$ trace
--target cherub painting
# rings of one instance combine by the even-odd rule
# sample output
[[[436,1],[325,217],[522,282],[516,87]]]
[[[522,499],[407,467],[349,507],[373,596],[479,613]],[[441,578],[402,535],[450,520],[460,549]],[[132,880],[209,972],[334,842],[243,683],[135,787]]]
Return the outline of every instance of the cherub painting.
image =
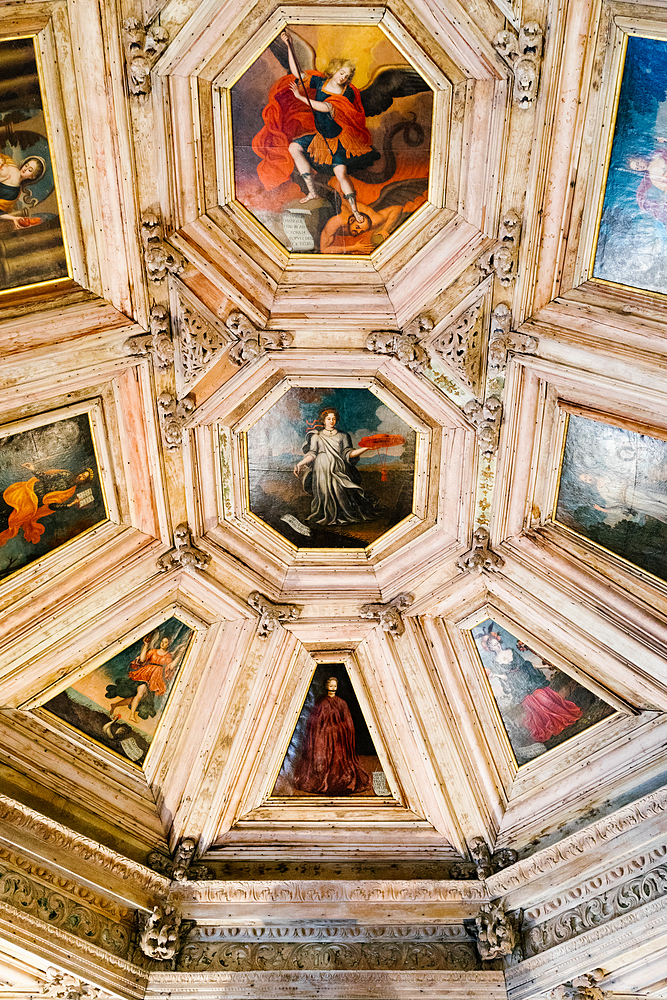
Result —
[[[427,199],[432,105],[432,92],[417,71],[410,66],[377,26],[304,25],[284,30],[232,89],[232,117],[237,198],[289,249],[297,252],[369,254]]]
[[[68,267],[62,230],[33,38],[28,37],[0,41],[0,70],[4,79],[11,79],[11,86],[5,87],[0,95],[0,290],[68,277]]]

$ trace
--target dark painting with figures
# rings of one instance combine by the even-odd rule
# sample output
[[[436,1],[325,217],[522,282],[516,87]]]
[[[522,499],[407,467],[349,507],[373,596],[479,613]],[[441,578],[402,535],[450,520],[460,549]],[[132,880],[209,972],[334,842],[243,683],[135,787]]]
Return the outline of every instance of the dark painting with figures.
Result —
[[[107,515],[89,415],[85,413],[32,429],[0,435],[0,579],[24,567],[105,520]]]
[[[594,266],[594,276],[618,283],[667,294],[667,40],[628,36],[627,46]]]
[[[143,763],[162,717],[179,668],[190,644],[194,631],[176,618],[170,618],[43,705],[45,709],[83,734],[139,765]]]
[[[47,125],[33,37],[0,41],[0,75],[4,82],[0,92],[0,291],[68,277],[68,266],[56,192],[54,171],[47,134]]]
[[[624,428],[571,414],[568,423],[555,517],[557,521],[662,579],[667,579],[667,441]]]
[[[306,25],[285,29],[244,73],[231,92],[235,196],[289,251],[304,253],[353,254],[369,255],[427,200],[433,95],[425,80],[408,63],[379,27],[372,25]]]
[[[538,757],[614,713],[614,709],[577,682],[574,678],[554,667],[496,622],[487,619],[471,631],[512,749],[519,765]]]
[[[247,433],[249,510],[298,547],[365,548],[411,513],[413,500],[416,439],[414,430],[369,390],[346,388],[329,389],[292,387]]]
[[[391,797],[391,792],[348,674],[344,664],[325,663],[317,666],[272,794],[276,797],[337,797],[341,796],[372,797]]]

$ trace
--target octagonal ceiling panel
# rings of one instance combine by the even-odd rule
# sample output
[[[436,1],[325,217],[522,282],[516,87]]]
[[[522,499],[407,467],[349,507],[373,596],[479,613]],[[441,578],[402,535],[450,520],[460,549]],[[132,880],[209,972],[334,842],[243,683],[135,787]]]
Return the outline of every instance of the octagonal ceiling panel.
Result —
[[[236,199],[289,251],[303,253],[352,254],[368,255],[427,201],[428,191],[433,91],[376,24],[302,24],[279,36],[256,59],[231,89],[230,107]]]

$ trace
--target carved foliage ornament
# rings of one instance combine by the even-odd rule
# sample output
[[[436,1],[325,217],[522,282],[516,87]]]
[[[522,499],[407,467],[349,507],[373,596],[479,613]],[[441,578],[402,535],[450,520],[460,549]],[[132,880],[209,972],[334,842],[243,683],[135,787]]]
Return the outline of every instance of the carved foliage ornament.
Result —
[[[179,354],[184,380],[187,384],[193,382],[209,365],[226,345],[228,341],[227,337],[211,323],[206,321],[189,305],[182,303],[178,322]]]
[[[192,396],[188,395],[179,400],[166,391],[157,398],[164,446],[169,450],[176,450],[181,446],[184,426],[187,418],[195,409],[195,402]]]
[[[489,546],[490,538],[488,530],[480,525],[473,533],[473,544],[471,549],[457,560],[458,567],[463,571],[469,571],[480,573],[484,570],[495,570],[501,568],[504,564],[504,558],[490,550]]]
[[[53,998],[63,998],[63,1000],[94,1000],[111,996],[99,988],[87,983],[75,976],[61,971],[53,967],[48,967],[45,973],[45,980],[40,991],[41,996]]]
[[[477,440],[483,454],[489,456],[497,451],[503,409],[501,400],[492,395],[483,404],[475,399],[468,400],[463,408],[464,412],[477,429]]]
[[[423,372],[430,362],[428,352],[421,342],[425,334],[429,333],[433,328],[433,321],[427,315],[420,315],[400,331],[374,331],[368,337],[366,343],[367,349],[378,354],[383,354],[392,356],[414,372]]]
[[[200,865],[191,865],[196,851],[196,841],[192,838],[183,838],[175,851],[173,859],[165,856],[158,852],[151,852],[147,858],[150,866],[172,881],[183,882],[190,880],[200,881],[213,878],[212,871],[208,866]]]
[[[537,350],[538,341],[535,337],[511,331],[511,312],[507,305],[499,304],[492,312],[490,329],[488,354],[489,368],[498,371],[505,367],[509,351],[532,354]]]
[[[362,606],[359,613],[361,617],[378,621],[382,630],[394,636],[401,636],[405,631],[405,627],[401,613],[415,601],[413,595],[406,593],[401,593],[391,601],[386,603],[369,603]]]
[[[158,569],[162,572],[167,572],[176,568],[189,568],[204,570],[210,561],[211,557],[194,546],[190,529],[187,523],[183,522],[176,527],[173,533],[174,548],[160,557],[157,563]]]
[[[150,325],[150,332],[128,338],[123,345],[126,354],[137,356],[151,356],[156,367],[163,370],[170,368],[174,358],[174,350],[171,333],[170,315],[163,305],[154,305],[151,309],[149,325]]]
[[[173,906],[155,906],[150,914],[142,915],[140,931],[138,941],[141,951],[149,958],[159,961],[169,961],[173,960],[179,948],[179,933],[181,925],[181,916]]]
[[[480,383],[482,372],[482,322],[483,310],[479,302],[466,310],[430,344],[430,349],[444,361],[454,368],[459,378],[467,387],[476,392]]]
[[[227,317],[225,324],[237,341],[231,348],[229,357],[232,362],[238,365],[254,360],[262,355],[267,351],[281,350],[290,346],[293,339],[291,334],[281,331],[258,330],[251,320],[243,313],[239,311],[234,311]]]
[[[469,851],[472,860],[475,864],[478,878],[483,880],[490,877],[493,873],[515,863],[518,857],[517,852],[511,849],[503,849],[492,854],[483,838],[475,838],[469,842]]]
[[[550,991],[547,995],[551,1000],[603,1000],[610,995],[596,985],[605,975],[604,970],[596,968],[593,972],[576,977]]]
[[[477,263],[482,272],[487,276],[495,272],[501,285],[505,287],[511,286],[518,274],[518,258],[521,233],[521,220],[519,216],[514,210],[510,210],[502,218],[500,224],[498,242],[495,246],[480,257]]]
[[[250,594],[247,601],[250,607],[259,612],[260,616],[258,623],[257,634],[259,638],[264,639],[277,629],[281,622],[295,620],[300,616],[301,607],[290,604],[275,604],[259,592],[255,591]]]
[[[150,280],[157,283],[162,282],[168,274],[180,274],[185,266],[185,260],[180,253],[165,241],[162,224],[156,213],[148,212],[143,215],[141,232],[144,249],[144,257],[147,274]]]
[[[481,906],[475,921],[477,945],[482,960],[491,960],[511,955],[515,948],[520,945],[520,921],[518,916],[504,911],[502,900],[496,900]]]
[[[509,29],[498,31],[493,42],[494,47],[514,73],[513,102],[518,108],[527,109],[533,105],[537,97],[539,84],[541,60],[543,47],[543,34],[541,26],[535,21],[524,23],[518,34]]]
[[[150,93],[151,81],[151,69],[168,44],[168,36],[166,30],[159,25],[154,25],[149,28],[144,27],[137,18],[130,18],[124,22],[122,31],[125,56],[128,87],[129,93],[134,96],[145,97]]]

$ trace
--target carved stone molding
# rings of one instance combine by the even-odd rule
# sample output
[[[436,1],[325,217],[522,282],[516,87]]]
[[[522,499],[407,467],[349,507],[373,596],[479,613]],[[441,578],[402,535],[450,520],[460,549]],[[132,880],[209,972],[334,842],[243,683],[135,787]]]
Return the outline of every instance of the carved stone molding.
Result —
[[[156,961],[173,961],[179,949],[180,943],[181,915],[174,906],[154,906],[150,914],[141,914],[138,944],[141,952],[147,957]]]
[[[247,601],[248,605],[260,614],[257,629],[258,637],[264,639],[277,629],[282,622],[295,620],[300,616],[301,610],[300,606],[289,604],[275,604],[256,590],[249,595]]]
[[[477,945],[481,958],[486,961],[509,956],[521,944],[520,925],[520,919],[516,914],[505,912],[502,900],[496,900],[482,905],[475,921]]]
[[[400,331],[374,331],[367,337],[366,348],[374,353],[392,356],[414,372],[423,372],[430,362],[428,352],[422,343],[425,334],[429,334],[433,327],[433,321],[426,315],[420,315]]]
[[[180,366],[185,386],[190,385],[224,352],[231,338],[224,332],[216,327],[214,323],[207,320],[196,310],[192,304],[179,297],[177,330]]]
[[[626,913],[667,895],[667,865],[662,865],[613,889],[591,898],[580,904],[530,929],[525,935],[525,948],[527,957],[533,956],[580,935],[592,928],[609,922]]]
[[[484,311],[481,302],[473,305],[467,309],[429,344],[429,349],[446,363],[453,368],[461,382],[476,394],[480,390],[482,377],[484,336],[482,327]]]
[[[174,548],[160,557],[157,563],[158,568],[162,573],[177,568],[191,568],[199,570],[204,570],[210,562],[211,556],[196,548],[192,541],[192,535],[187,523],[182,522],[175,529],[173,533]]]
[[[502,402],[495,396],[490,396],[482,403],[475,399],[468,400],[463,407],[464,412],[476,428],[478,444],[483,454],[488,456],[492,455],[497,451],[503,410]]]
[[[188,416],[195,410],[195,401],[193,397],[188,395],[179,400],[167,391],[159,395],[157,401],[159,411],[163,442],[166,448],[173,451],[181,447],[184,426]]]
[[[53,998],[62,998],[62,1000],[96,1000],[103,998],[110,997],[110,995],[98,987],[90,984],[73,975],[61,971],[53,967],[46,968],[45,980],[40,991],[41,996]]]
[[[333,922],[322,923],[275,924],[236,926],[197,926],[188,935],[187,944],[198,943],[202,945],[234,942],[281,941],[292,941],[300,943],[311,941],[333,941],[337,940],[358,942],[365,941],[377,942],[414,941],[442,942],[446,943],[471,942],[464,924],[396,924],[370,925],[346,922],[339,923]]]
[[[463,571],[469,571],[480,573],[484,570],[495,570],[501,568],[504,564],[504,559],[489,548],[490,537],[487,529],[480,526],[473,533],[473,544],[470,550],[457,559],[457,566]]]
[[[172,859],[158,852],[151,852],[148,857],[148,862],[150,866],[172,881],[179,882],[191,880],[203,880],[212,878],[212,871],[208,866],[200,865],[191,865],[196,851],[197,843],[193,838],[183,838],[177,848]]]
[[[321,903],[326,902],[385,902],[389,903],[481,901],[489,899],[484,884],[475,880],[459,881],[425,880],[323,880],[218,881],[198,883],[184,883],[177,888],[178,897],[184,901],[197,902],[263,903],[288,902]]]
[[[510,28],[498,32],[493,41],[494,47],[514,73],[513,104],[522,109],[530,108],[535,102],[538,94],[543,42],[543,30],[537,22],[531,21],[525,23],[521,28],[518,35]]]
[[[609,994],[595,984],[603,979],[605,974],[602,969],[596,969],[591,973],[578,976],[548,992],[546,996],[554,1000],[604,1000]]]
[[[476,866],[478,879],[487,879],[495,872],[516,862],[517,858],[517,852],[510,849],[504,849],[492,854],[483,838],[473,838],[468,845],[471,858]]]
[[[27,835],[49,844],[49,853],[52,857],[54,849],[62,849],[69,857],[93,864],[107,876],[133,884],[142,891],[154,895],[167,894],[169,887],[168,881],[148,868],[124,857],[111,849],[89,838],[75,833],[63,825],[0,793],[0,821],[7,823],[14,831],[21,830]]]
[[[123,23],[122,35],[126,64],[126,72],[129,93],[133,96],[144,97],[150,93],[151,85],[151,69],[168,44],[168,36],[166,30],[158,23],[147,29],[137,18],[130,18]]]
[[[511,312],[507,305],[499,304],[492,313],[489,337],[488,357],[489,368],[497,371],[503,369],[507,362],[507,356],[509,351],[532,354],[538,349],[538,338],[511,331]]]
[[[256,359],[268,351],[278,351],[289,347],[293,339],[292,335],[286,332],[278,331],[259,330],[245,314],[239,311],[232,311],[225,321],[225,325],[236,340],[229,353],[230,360],[239,366]]]
[[[360,617],[377,621],[383,631],[395,636],[401,636],[405,631],[405,626],[403,621],[402,612],[412,605],[415,596],[407,593],[401,593],[392,600],[385,603],[367,603],[360,608]]]
[[[519,216],[514,210],[510,210],[501,218],[498,241],[495,246],[480,257],[477,263],[481,271],[487,276],[495,273],[501,285],[505,287],[511,286],[518,276],[518,260],[521,231],[521,220]]]
[[[150,332],[128,338],[123,345],[126,354],[136,356],[151,356],[156,367],[163,370],[169,369],[173,363],[174,357],[174,348],[171,335],[171,325],[168,311],[163,305],[155,305],[151,308],[150,319]]]
[[[148,212],[143,215],[141,232],[144,249],[144,259],[148,278],[152,281],[158,283],[163,281],[168,274],[180,275],[185,265],[185,260],[179,252],[164,240],[163,227],[159,217],[153,212]]]

